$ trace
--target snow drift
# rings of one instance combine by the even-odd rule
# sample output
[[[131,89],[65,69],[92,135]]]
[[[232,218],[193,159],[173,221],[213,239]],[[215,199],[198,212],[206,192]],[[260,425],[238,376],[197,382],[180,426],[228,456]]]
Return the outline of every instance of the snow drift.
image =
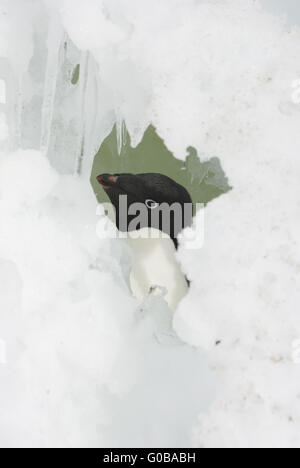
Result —
[[[110,0],[68,1],[1,0],[0,78],[6,82],[6,100],[0,103],[0,275],[1,401],[0,442],[2,446],[101,446],[300,447],[300,369],[294,348],[300,337],[299,300],[299,141],[300,107],[295,95],[295,84],[299,78],[300,31],[264,11],[258,3],[246,0],[200,1],[193,0],[137,1]],[[207,159],[218,156],[234,190],[206,206],[206,243],[201,251],[179,251],[179,258],[193,285],[173,320],[160,298],[150,298],[141,304],[132,298],[124,280],[124,272],[130,264],[130,254],[122,240],[104,241],[96,237],[96,202],[88,183],[93,156],[114,122],[124,120],[136,145],[151,122],[170,148],[179,158],[191,144]],[[80,77],[77,83],[73,72],[80,63]]]

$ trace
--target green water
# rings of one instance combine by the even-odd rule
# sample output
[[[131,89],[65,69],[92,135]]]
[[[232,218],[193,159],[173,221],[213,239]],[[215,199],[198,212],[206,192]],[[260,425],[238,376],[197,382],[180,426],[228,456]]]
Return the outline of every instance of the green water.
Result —
[[[136,174],[140,173],[155,172],[166,175],[185,187],[189,192],[192,198],[194,204],[198,203],[202,203],[206,204],[215,198],[229,191],[231,188],[218,158],[213,158],[205,162],[201,162],[198,156],[196,149],[192,147],[188,147],[185,161],[179,160],[169,151],[164,142],[158,135],[154,127],[151,124],[147,129],[140,144],[134,149],[131,145],[130,136],[124,126],[123,130],[122,147],[119,155],[118,148],[117,128],[115,126],[109,135],[103,142],[99,150],[94,159],[91,178],[91,183],[94,191],[99,203],[108,202],[109,200],[106,194],[99,184],[96,179],[97,175],[104,173],[131,173]]]

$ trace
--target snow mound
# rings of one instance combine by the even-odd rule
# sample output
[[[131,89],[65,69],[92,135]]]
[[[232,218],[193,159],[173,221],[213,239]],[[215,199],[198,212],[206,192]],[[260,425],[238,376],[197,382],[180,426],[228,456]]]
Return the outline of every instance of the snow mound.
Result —
[[[0,155],[0,310],[1,446],[95,446],[300,447],[299,285],[300,265],[299,237],[300,109],[298,100],[300,72],[300,31],[262,9],[259,3],[248,0],[143,0],[1,1],[0,75],[9,83],[4,111],[10,126],[10,146],[27,148]],[[218,157],[234,190],[207,205],[205,218],[206,240],[200,251],[179,251],[179,258],[192,286],[174,318],[174,328],[184,344],[177,339],[162,300],[150,298],[142,305],[132,298],[123,275],[130,265],[130,254],[122,241],[103,241],[96,237],[96,205],[87,177],[58,175],[42,154],[64,172],[89,174],[92,158],[116,119],[120,129],[123,118],[135,144],[141,140],[145,128],[152,122],[170,150],[181,158],[188,146],[196,147],[202,159]],[[74,68],[81,63],[79,82],[72,83]]]
[[[0,365],[2,387],[0,408],[2,416],[0,426],[1,446],[75,447],[144,445],[190,445],[193,425],[197,423],[197,413],[210,398],[211,375],[203,358],[199,352],[182,344],[172,330],[172,318],[166,304],[158,297],[149,298],[143,305],[131,297],[122,270],[131,260],[124,241],[99,240],[96,235],[96,202],[88,184],[76,178],[56,174],[44,157],[35,151],[20,151],[1,155],[0,286],[0,345],[5,347],[5,357]],[[201,382],[206,375],[206,383]]]

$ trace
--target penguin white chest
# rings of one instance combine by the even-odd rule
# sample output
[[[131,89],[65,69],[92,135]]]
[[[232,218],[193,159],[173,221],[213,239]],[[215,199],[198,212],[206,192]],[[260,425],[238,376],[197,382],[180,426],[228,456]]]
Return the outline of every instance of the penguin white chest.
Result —
[[[130,285],[134,296],[141,300],[147,295],[152,288],[158,286],[164,288],[166,291],[165,299],[172,310],[175,310],[180,301],[188,293],[188,286],[185,278],[175,257],[176,250],[173,241],[168,237],[161,238],[161,232],[154,229],[144,228],[139,231],[135,231],[129,234],[128,242],[133,252],[133,263],[130,278]]]

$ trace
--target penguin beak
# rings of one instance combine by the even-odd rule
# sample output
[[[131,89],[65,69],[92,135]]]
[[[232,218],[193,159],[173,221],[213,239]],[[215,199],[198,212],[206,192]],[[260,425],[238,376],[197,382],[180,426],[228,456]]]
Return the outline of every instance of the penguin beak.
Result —
[[[118,176],[116,176],[108,174],[103,174],[96,177],[99,184],[103,187],[104,190],[107,190],[116,185],[118,178]]]

